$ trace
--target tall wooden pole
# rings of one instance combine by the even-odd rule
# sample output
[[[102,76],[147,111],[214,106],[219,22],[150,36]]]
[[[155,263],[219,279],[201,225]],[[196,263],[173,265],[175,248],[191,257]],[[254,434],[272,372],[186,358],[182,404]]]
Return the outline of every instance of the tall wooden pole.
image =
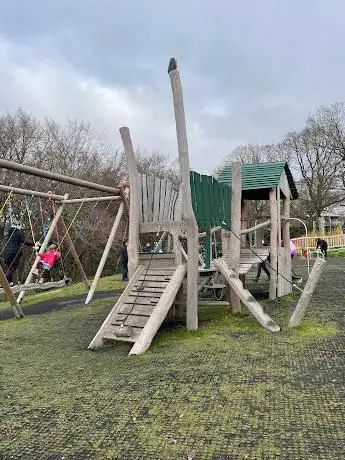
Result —
[[[128,270],[129,280],[132,277],[139,265],[139,229],[140,221],[139,221],[141,202],[141,197],[139,185],[139,176],[135,159],[134,151],[129,129],[126,127],[121,127],[120,132],[126,157],[130,187],[130,198],[129,221],[129,226],[128,245],[127,249],[128,253]]]
[[[41,252],[44,252],[46,249],[52,236],[57,224],[60,219],[65,205],[62,203],[58,208],[49,228],[44,240],[40,249]],[[36,270],[40,257],[36,256],[35,260],[32,266],[24,284],[25,285],[29,284],[32,279],[34,270]],[[18,304],[22,300],[25,294],[25,291],[21,291],[17,299]],[[65,194],[63,199],[68,199],[69,195]]]
[[[242,200],[241,175],[241,163],[238,161],[232,163],[232,172],[231,195],[231,223],[230,246],[230,251],[229,255],[230,263],[230,267],[237,276],[239,271],[240,258],[241,242],[240,238],[241,232],[241,204]],[[230,302],[233,314],[241,312],[241,304],[240,299],[235,290],[230,288]]]
[[[271,219],[270,240],[270,275],[269,298],[274,300],[277,296],[277,282],[278,260],[278,218],[277,201],[276,188],[270,190],[269,194],[270,208]]]
[[[121,220],[124,209],[124,202],[122,201],[120,205],[115,219],[110,233],[99,264],[94,278],[86,299],[84,304],[88,304],[92,299],[95,291],[97,287],[98,282],[103,270],[106,261],[111,248],[118,228]]]
[[[75,248],[72,240],[68,232],[68,230],[62,216],[61,215],[60,222],[61,228],[64,234],[65,234],[64,238],[65,238],[70,249],[71,253],[78,268],[84,283],[86,290],[89,290],[90,287],[88,279],[86,275],[79,257]]]
[[[176,59],[172,58],[169,63],[168,71],[172,90],[174,107],[177,140],[179,157],[180,171],[182,181],[181,185],[183,197],[183,218],[186,223],[187,231],[188,260],[187,265],[187,329],[194,330],[198,328],[198,295],[197,291],[198,279],[198,228],[192,206],[192,202],[190,182],[190,171],[187,134],[182,87]]]

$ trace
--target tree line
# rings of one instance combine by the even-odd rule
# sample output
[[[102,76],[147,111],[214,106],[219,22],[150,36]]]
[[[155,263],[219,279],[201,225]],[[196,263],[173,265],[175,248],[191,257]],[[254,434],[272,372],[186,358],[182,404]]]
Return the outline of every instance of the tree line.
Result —
[[[345,198],[345,104],[341,102],[321,107],[308,117],[303,127],[299,130],[287,133],[280,142],[266,145],[250,144],[237,146],[222,162],[215,173],[235,159],[239,159],[242,163],[254,163],[284,161],[288,162],[297,184],[300,196],[298,203],[294,203],[293,210],[294,215],[307,221],[308,225],[312,226],[313,222],[318,220],[324,211],[333,206],[343,203]],[[265,204],[259,202],[252,205],[251,211],[254,216],[258,217],[267,211]]]

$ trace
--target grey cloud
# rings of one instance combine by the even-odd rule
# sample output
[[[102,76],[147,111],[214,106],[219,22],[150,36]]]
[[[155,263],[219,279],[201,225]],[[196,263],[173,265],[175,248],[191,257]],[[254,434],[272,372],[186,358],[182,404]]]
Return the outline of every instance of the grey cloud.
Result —
[[[172,124],[171,98],[166,69],[170,55],[177,55],[181,66],[188,123],[200,127],[191,136],[191,145],[199,150],[192,154],[201,167],[215,165],[238,142],[271,142],[278,139],[288,131],[300,127],[309,113],[319,105],[345,99],[345,61],[342,56],[345,33],[343,26],[345,6],[342,0],[327,2],[319,0],[291,0],[287,2],[272,0],[232,0],[196,0],[168,2],[155,0],[134,0],[119,2],[111,0],[30,0],[23,0],[5,4],[0,17],[0,33],[17,46],[15,60],[33,67],[36,61],[54,63],[65,61],[80,74],[96,80],[103,86],[127,89],[133,93],[139,85],[144,91],[135,95],[136,102],[153,106],[155,114]],[[216,101],[223,106],[224,114],[220,115],[208,109]],[[147,147],[153,146],[155,133],[153,128],[147,134]],[[175,146],[167,142],[163,146],[157,145],[157,149],[175,150]],[[86,117],[93,108],[82,107]],[[73,98],[73,94],[66,94],[66,98]]]

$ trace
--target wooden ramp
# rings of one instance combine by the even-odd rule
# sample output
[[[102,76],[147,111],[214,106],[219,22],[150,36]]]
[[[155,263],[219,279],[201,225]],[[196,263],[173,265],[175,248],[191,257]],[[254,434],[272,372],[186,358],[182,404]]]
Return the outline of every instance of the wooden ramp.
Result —
[[[93,349],[101,347],[105,340],[134,342],[134,345],[129,354],[140,354],[146,351],[149,347],[154,337],[169,311],[182,284],[187,270],[183,264],[176,267],[149,268],[140,265],[120,297],[90,344],[88,348]],[[121,336],[116,334],[122,324],[130,327],[130,336]]]

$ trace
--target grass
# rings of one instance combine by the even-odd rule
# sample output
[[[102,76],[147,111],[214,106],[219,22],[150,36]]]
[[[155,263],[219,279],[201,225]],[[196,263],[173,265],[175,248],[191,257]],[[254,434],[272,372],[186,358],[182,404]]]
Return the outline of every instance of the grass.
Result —
[[[339,459],[345,457],[344,396],[344,301],[340,294],[343,283],[342,261],[333,259],[327,266],[301,326],[293,332],[285,327],[298,298],[295,294],[274,302],[262,301],[266,310],[282,327],[281,333],[271,334],[262,329],[249,314],[232,315],[226,306],[201,306],[199,311],[200,329],[189,333],[181,323],[168,324],[161,329],[148,352],[141,356],[127,356],[130,346],[124,343],[108,344],[98,351],[87,351],[87,346],[113,304],[112,299],[98,299],[89,306],[82,305],[45,314],[28,316],[22,321],[1,321],[1,343],[2,383],[0,455],[1,459],[79,459],[108,460],[121,459],[187,459],[187,455],[194,453],[196,459],[214,460],[271,459]],[[259,292],[259,285],[253,286]]]
[[[47,291],[27,292],[24,299],[23,309],[25,310],[25,305],[32,305],[43,301],[47,299],[54,299],[62,297],[64,298],[71,297],[77,295],[87,294],[84,283],[72,283],[71,285],[61,288],[54,289]],[[123,289],[125,284],[121,279],[121,275],[116,275],[100,278],[97,288],[98,291],[102,291],[117,290]],[[8,302],[1,301],[0,306],[0,310],[9,309],[9,305]]]

